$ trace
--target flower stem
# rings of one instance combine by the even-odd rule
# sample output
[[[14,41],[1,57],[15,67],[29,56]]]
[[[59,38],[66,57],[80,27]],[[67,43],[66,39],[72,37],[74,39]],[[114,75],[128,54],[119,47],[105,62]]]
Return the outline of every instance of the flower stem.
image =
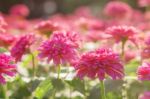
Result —
[[[126,40],[122,40],[122,48],[121,46],[122,50],[121,55],[123,57],[124,56],[124,52]]]
[[[61,69],[61,64],[59,64],[58,66],[58,70],[57,75],[58,73],[57,78],[58,79],[60,79],[60,75]]]
[[[32,62],[33,74],[33,79],[36,75],[35,64],[35,58],[33,53],[31,53],[32,58]]]
[[[99,99],[106,99],[105,90],[104,81],[100,81],[100,92],[101,98]]]

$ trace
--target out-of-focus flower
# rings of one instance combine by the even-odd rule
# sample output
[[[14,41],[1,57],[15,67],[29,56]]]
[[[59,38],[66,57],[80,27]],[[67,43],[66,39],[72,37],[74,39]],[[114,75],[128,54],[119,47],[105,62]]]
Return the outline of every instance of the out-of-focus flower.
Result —
[[[16,37],[8,33],[0,33],[0,46],[9,46],[10,45],[14,42],[15,42]]]
[[[144,45],[144,47],[141,52],[141,57],[144,59],[150,58],[150,36],[148,36],[145,38],[145,42],[143,43],[146,43],[142,45]]]
[[[137,99],[150,99],[150,92],[148,91],[143,93],[139,96],[139,98]]]
[[[94,78],[98,77],[100,80],[104,80],[106,74],[110,76],[113,79],[119,79],[123,78],[124,74],[124,68],[120,60],[119,55],[115,53],[110,49],[99,49],[95,51],[86,52],[88,53],[83,54],[79,60],[80,61],[77,61],[74,65],[75,68],[77,72],[77,76],[81,78],[81,80],[84,76],[88,76],[88,77],[93,79]]]
[[[132,11],[131,7],[127,4],[123,2],[119,1],[110,1],[106,6],[104,9],[104,13],[108,16],[118,18],[125,18],[129,17],[132,13]]]
[[[110,27],[106,29],[106,33],[111,34],[109,35],[113,35],[112,36],[116,41],[117,42],[129,40],[136,44],[136,36],[138,35],[136,35],[139,31],[135,28],[131,26],[112,26],[114,27]]]
[[[140,7],[145,7],[150,5],[150,0],[138,0],[138,3]]]
[[[148,63],[143,63],[142,66],[139,66],[137,71],[138,79],[141,80],[150,80],[150,64]]]
[[[39,31],[39,32],[43,34],[50,35],[52,32],[60,30],[61,28],[57,23],[50,21],[43,21],[41,22],[35,26],[35,29]]]
[[[0,14],[0,32],[5,32],[4,26],[8,25],[7,24],[2,16]]]
[[[11,62],[13,62],[13,58],[11,56],[4,54],[0,53],[0,82],[1,84],[5,84],[6,82],[5,77],[4,79],[4,75],[11,76],[11,77],[15,75],[16,69],[16,65]]]
[[[31,49],[29,49],[31,45],[32,43],[33,45],[34,39],[34,35],[32,34],[25,34],[27,35],[20,36],[13,46],[11,50],[11,55],[15,58],[16,62],[21,60],[21,59],[23,55],[24,54]]]
[[[27,17],[29,14],[29,10],[27,6],[23,4],[16,4],[18,5],[14,5],[10,10],[10,14],[13,15],[24,17]]]
[[[51,38],[48,40],[42,43],[42,44],[39,48],[40,54],[39,52],[39,57],[42,58],[48,58],[48,63],[50,60],[54,60],[53,61],[56,65],[60,64],[64,64],[64,63],[68,62],[70,63],[76,59],[78,55],[77,54],[77,48],[79,47],[77,41],[78,38],[76,34],[71,32],[54,32]]]
[[[125,62],[130,62],[130,60],[134,59],[136,56],[135,52],[131,51],[126,51],[125,54]]]

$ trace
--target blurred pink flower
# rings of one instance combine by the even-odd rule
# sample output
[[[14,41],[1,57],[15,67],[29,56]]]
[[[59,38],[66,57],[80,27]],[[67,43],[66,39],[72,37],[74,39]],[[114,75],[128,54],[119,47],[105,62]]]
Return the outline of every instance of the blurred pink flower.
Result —
[[[15,42],[16,37],[14,35],[7,33],[0,33],[0,46],[8,46],[12,44],[14,42]]]
[[[119,1],[112,1],[108,2],[109,3],[105,6],[104,10],[104,13],[108,16],[118,18],[125,18],[129,17],[132,13],[132,11],[131,7],[127,4],[123,2]]]
[[[119,55],[115,53],[110,49],[99,49],[95,51],[86,52],[88,53],[83,54],[79,60],[74,64],[74,66],[77,72],[77,76],[82,79],[85,76],[87,76],[93,79],[94,78],[98,77],[100,80],[104,80],[106,74],[107,74],[113,79],[119,79],[123,78],[124,74],[124,68],[120,60]]]
[[[39,48],[40,54],[39,52],[39,57],[42,58],[46,58],[47,56],[48,60],[48,63],[50,60],[54,60],[53,61],[56,65],[61,64],[63,64],[67,62],[71,63],[73,61],[77,58],[77,49],[79,46],[77,42],[77,39],[79,39],[75,33],[69,32],[55,32],[51,35],[53,36],[48,40],[42,43],[42,44]]]
[[[4,76],[5,75],[11,76],[11,77],[15,75],[16,70],[16,66],[17,65],[13,64],[12,65],[13,59],[11,56],[0,53],[0,82],[1,84],[5,84],[6,82]]]
[[[138,99],[150,99],[150,92],[148,91],[146,92],[144,92],[144,93],[140,95]]]
[[[2,16],[0,14],[0,32],[5,32],[5,30],[4,26],[8,25],[7,24]]]
[[[116,41],[117,42],[129,40],[133,42],[135,45],[136,43],[136,36],[138,35],[136,35],[139,31],[135,28],[131,26],[114,26],[110,27],[106,29],[106,33],[111,34],[109,35],[113,35],[112,36]]]
[[[43,21],[41,22],[35,26],[35,29],[39,31],[41,33],[53,33],[51,32],[59,30],[62,28],[59,26],[60,25],[56,23],[51,21]]]
[[[25,34],[27,35],[20,36],[13,46],[11,50],[11,55],[15,58],[16,62],[19,61],[21,61],[21,59],[23,55],[24,54],[28,51],[30,51],[29,47],[30,47],[32,43],[33,45],[34,39],[34,35],[32,34]]]
[[[150,64],[148,63],[143,63],[141,67],[140,65],[137,70],[138,79],[141,80],[150,80]]]
[[[29,14],[29,10],[27,6],[23,4],[19,4],[12,6],[12,8],[10,10],[10,14],[13,15],[24,17],[27,17]]]
[[[150,5],[150,0],[138,0],[138,3],[140,7],[145,7]]]

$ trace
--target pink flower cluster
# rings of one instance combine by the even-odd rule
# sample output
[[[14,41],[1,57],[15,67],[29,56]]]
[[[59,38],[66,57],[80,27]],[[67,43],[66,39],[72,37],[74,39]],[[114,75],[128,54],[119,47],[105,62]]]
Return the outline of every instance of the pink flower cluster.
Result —
[[[48,60],[48,63],[50,60],[54,60],[53,61],[56,65],[61,64],[67,63],[68,62],[70,63],[78,57],[77,53],[77,49],[79,46],[77,42],[77,38],[78,39],[76,34],[71,32],[55,32],[51,35],[53,36],[48,40],[42,43],[42,44],[39,48],[39,53],[40,51],[39,56],[41,58],[46,58],[47,56]]]
[[[5,84],[6,82],[4,75],[5,77],[5,75],[13,77],[11,76],[15,76],[16,70],[16,65],[11,62],[13,62],[13,58],[11,56],[4,54],[0,54],[0,82],[1,84]]]
[[[79,60],[74,66],[77,72],[77,76],[81,78],[81,79],[85,76],[87,76],[93,79],[94,78],[98,77],[100,80],[104,80],[106,75],[106,74],[110,76],[113,79],[119,79],[123,78],[124,74],[124,68],[123,64],[122,64],[118,54],[114,53],[111,49],[99,49],[95,51],[91,51],[83,54]]]
[[[25,54],[27,51],[30,52],[30,46],[34,41],[34,35],[32,34],[25,34],[27,35],[20,36],[13,46],[11,50],[11,55],[15,58],[16,62],[19,61],[21,61],[21,59],[24,53]]]

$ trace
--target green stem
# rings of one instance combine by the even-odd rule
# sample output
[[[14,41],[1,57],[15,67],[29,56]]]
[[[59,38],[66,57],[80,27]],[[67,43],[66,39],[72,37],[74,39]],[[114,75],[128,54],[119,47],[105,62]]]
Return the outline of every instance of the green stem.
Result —
[[[104,81],[100,81],[100,92],[101,98],[99,99],[106,99],[105,90]]]
[[[122,48],[121,46],[122,50],[121,55],[123,57],[124,56],[124,52],[126,40],[122,40]]]
[[[2,92],[4,99],[9,99],[9,96],[7,94],[7,83],[6,85],[2,85],[3,92]]]
[[[60,79],[60,75],[61,69],[61,65],[59,63],[58,68],[58,70],[57,75],[58,73],[57,79]]]
[[[35,58],[32,52],[31,54],[32,58],[32,62],[33,74],[33,79],[36,75],[35,64]]]

